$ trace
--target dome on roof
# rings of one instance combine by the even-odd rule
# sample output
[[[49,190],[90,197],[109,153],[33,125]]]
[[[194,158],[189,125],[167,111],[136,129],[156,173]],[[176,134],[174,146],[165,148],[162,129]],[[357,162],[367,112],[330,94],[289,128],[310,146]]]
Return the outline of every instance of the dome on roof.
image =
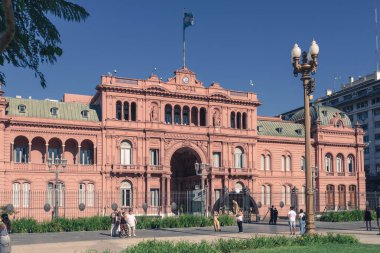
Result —
[[[321,123],[321,125],[327,125],[336,124],[333,122],[336,122],[341,121],[345,127],[351,127],[351,121],[347,114],[333,107],[318,105],[320,104],[313,104],[310,106],[311,124],[312,124],[318,119]],[[289,119],[290,121],[294,121],[299,122],[304,120],[304,109],[300,109],[300,110],[294,113]]]

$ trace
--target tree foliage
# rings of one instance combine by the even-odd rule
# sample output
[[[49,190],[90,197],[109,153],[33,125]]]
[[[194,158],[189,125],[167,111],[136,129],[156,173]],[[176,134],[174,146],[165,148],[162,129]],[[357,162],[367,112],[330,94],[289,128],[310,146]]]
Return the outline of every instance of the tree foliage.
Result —
[[[27,68],[32,70],[40,81],[42,87],[46,87],[46,81],[44,75],[39,69],[41,64],[54,64],[58,57],[62,55],[61,41],[59,32],[50,19],[54,16],[65,21],[76,22],[80,22],[85,20],[89,15],[83,7],[68,1],[62,0],[12,0],[14,13],[15,27],[15,33],[13,39],[0,55],[0,65],[10,64],[16,67]],[[6,22],[4,14],[4,0],[0,8],[0,31],[6,31]],[[5,74],[0,71],[0,82],[5,83]]]

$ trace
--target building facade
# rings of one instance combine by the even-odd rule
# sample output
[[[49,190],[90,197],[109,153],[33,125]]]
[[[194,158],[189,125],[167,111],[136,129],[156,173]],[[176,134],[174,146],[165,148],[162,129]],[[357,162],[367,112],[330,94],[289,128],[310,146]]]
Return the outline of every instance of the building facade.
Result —
[[[1,205],[12,203],[19,216],[30,216],[45,219],[50,218],[50,208],[58,203],[59,213],[67,217],[109,214],[113,203],[123,208],[133,208],[137,214],[152,214],[167,215],[180,212],[196,213],[230,208],[233,199],[246,210],[264,216],[270,204],[277,206],[281,215],[286,214],[290,206],[296,204],[298,208],[305,208],[304,138],[303,111],[297,111],[289,121],[274,117],[261,117],[256,114],[260,103],[255,93],[226,90],[216,82],[206,88],[191,70],[184,68],[174,72],[174,76],[164,82],[153,74],[147,79],[137,79],[102,76],[94,96],[64,94],[62,101],[23,99],[0,96],[0,190],[2,194]],[[315,170],[316,210],[362,208],[365,204],[365,180],[363,160],[363,130],[358,126],[352,127],[348,115],[336,109],[325,106],[312,108],[312,166]],[[61,172],[57,181],[54,174],[55,166],[49,167],[48,161],[54,161],[58,158],[67,161],[67,166],[56,165]],[[37,215],[45,206],[47,213]],[[85,207],[85,211],[78,211],[80,204]]]
[[[351,76],[348,83],[341,86],[340,90],[333,92],[328,90],[326,96],[319,98],[319,102],[323,105],[333,106],[345,112],[350,118],[353,124],[359,123],[364,131],[364,142],[366,146],[364,149],[364,163],[367,181],[367,191],[380,191],[380,72],[376,72],[373,74],[364,76],[355,81]]]

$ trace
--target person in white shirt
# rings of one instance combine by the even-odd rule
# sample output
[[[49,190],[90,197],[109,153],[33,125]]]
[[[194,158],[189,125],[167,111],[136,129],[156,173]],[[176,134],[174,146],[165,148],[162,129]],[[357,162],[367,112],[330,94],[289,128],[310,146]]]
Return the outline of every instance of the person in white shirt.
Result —
[[[129,214],[127,215],[126,220],[128,228],[128,236],[131,237],[131,236],[136,237],[135,230],[137,229],[135,229],[137,222],[136,217],[135,219],[135,215],[134,215],[132,210],[129,210]]]
[[[295,235],[296,221],[297,214],[295,213],[293,205],[292,207],[291,205],[290,210],[288,213],[289,223],[290,231],[290,235]]]

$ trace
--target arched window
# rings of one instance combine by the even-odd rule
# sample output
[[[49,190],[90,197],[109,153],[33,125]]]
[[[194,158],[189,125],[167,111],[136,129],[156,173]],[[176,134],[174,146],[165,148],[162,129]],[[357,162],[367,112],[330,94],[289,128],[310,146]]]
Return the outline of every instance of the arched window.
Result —
[[[132,163],[132,147],[131,143],[127,141],[123,141],[120,146],[120,152],[121,164],[124,165],[131,165]]]
[[[242,149],[238,147],[237,146],[234,150],[234,167],[237,168],[243,168],[244,162],[244,153]]]
[[[235,128],[235,112],[231,112],[230,122],[231,121],[230,123],[231,125],[231,128]]]
[[[123,118],[125,119],[123,120],[129,120],[129,104],[128,102],[124,102],[123,108],[124,114]]]
[[[345,185],[339,185],[338,188],[338,196],[339,200],[338,201],[339,205],[338,206],[339,210],[345,210],[346,208],[346,189]]]
[[[202,107],[200,110],[200,126],[206,126],[206,118],[207,116],[206,109]]]
[[[241,113],[239,112],[237,112],[237,129],[241,129]]]
[[[261,188],[261,201],[262,205],[271,205],[271,186],[269,185],[262,185]]]
[[[174,110],[174,123],[179,125],[180,123],[181,125],[181,107],[179,105],[175,105]]]
[[[121,184],[120,188],[121,204],[122,207],[131,207],[132,205],[132,188],[131,184],[127,181],[123,181]]]
[[[265,158],[265,170],[271,170],[271,159],[270,155],[267,155]]]
[[[116,118],[117,120],[121,120],[122,115],[121,114],[122,109],[122,105],[121,101],[117,101],[116,104]]]
[[[286,158],[283,154],[283,156],[281,156],[281,171],[285,171],[286,165]]]
[[[170,124],[172,124],[172,106],[168,104],[165,107],[165,123]]]
[[[27,138],[23,136],[19,136],[14,139],[13,155],[13,161],[16,163],[28,163],[29,159],[29,142]]]
[[[351,155],[349,155],[347,161],[348,171],[349,173],[353,173],[355,172],[354,161],[354,157]]]
[[[344,172],[343,167],[343,156],[339,154],[336,158],[336,169],[337,173],[342,173]]]
[[[304,171],[305,169],[305,157],[302,156],[301,159],[301,170]]]
[[[351,208],[356,208],[356,186],[354,185],[350,185],[349,188],[349,196],[348,207]]]
[[[244,112],[242,115],[242,127],[243,129],[247,129],[247,114]]]
[[[189,123],[189,116],[190,110],[188,106],[184,106],[183,109],[183,113],[182,111],[183,115],[183,124],[185,125],[189,125],[190,121]]]
[[[191,112],[191,123],[195,125],[196,126],[198,126],[198,108],[196,107],[192,107]]]
[[[265,155],[261,155],[260,158],[260,166],[261,170],[265,170]]]
[[[135,102],[132,102],[131,105],[131,119],[132,121],[136,121],[137,119],[137,107]]]
[[[326,209],[330,210],[334,210],[335,208],[335,189],[334,185],[327,185],[326,188],[327,201],[326,205]]]
[[[331,154],[326,154],[325,157],[325,169],[327,173],[331,173],[333,172],[332,165],[332,158]]]
[[[290,171],[291,169],[291,156],[287,155],[289,156],[286,156],[286,171]]]

